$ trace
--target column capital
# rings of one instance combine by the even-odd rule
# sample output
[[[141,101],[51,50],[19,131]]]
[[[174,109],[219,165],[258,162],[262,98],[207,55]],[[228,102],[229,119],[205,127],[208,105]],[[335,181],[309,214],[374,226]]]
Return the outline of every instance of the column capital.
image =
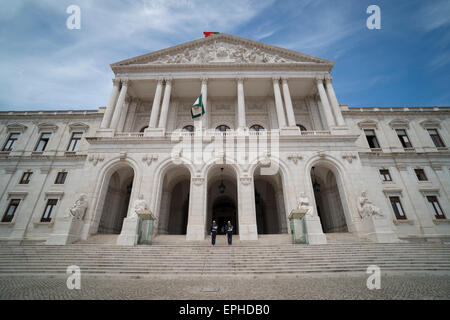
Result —
[[[235,77],[236,82],[240,83],[239,82],[243,83],[246,79],[246,77],[241,75]]]
[[[324,78],[325,81],[327,82],[331,82],[333,78],[332,77],[331,75],[326,75]]]
[[[173,77],[165,77],[164,80],[166,83],[167,85],[167,83],[171,83],[173,81]]]
[[[287,83],[287,82],[290,78],[286,76],[282,76],[281,79],[283,83]]]
[[[273,83],[278,82],[278,84],[280,80],[280,76],[272,76],[272,79]]]
[[[128,78],[124,79],[121,79],[122,86],[129,86],[130,84],[130,82]]]
[[[160,77],[156,79],[157,83],[158,84],[162,85],[164,80],[164,78],[162,77]]]
[[[204,75],[200,77],[200,79],[203,85],[204,82],[205,83],[207,84],[208,80],[208,76]]]
[[[114,78],[116,79],[112,79],[113,85],[116,86],[120,85],[120,79]]]
[[[316,82],[319,83],[323,83],[324,77],[325,76],[316,76],[315,79]]]

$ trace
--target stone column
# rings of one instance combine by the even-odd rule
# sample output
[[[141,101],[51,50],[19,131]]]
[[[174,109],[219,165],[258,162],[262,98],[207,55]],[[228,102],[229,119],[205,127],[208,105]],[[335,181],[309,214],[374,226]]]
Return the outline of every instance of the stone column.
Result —
[[[168,116],[168,110],[170,105],[170,101],[172,84],[172,79],[168,78],[166,79],[165,80],[165,88],[163,100],[161,109],[161,113],[158,127],[161,128],[166,129],[167,120]]]
[[[288,126],[290,127],[294,127],[296,126],[296,122],[294,113],[293,108],[290,91],[289,88],[287,78],[282,78],[282,83],[284,99],[288,121]]]
[[[130,108],[130,104],[132,103],[132,99],[128,97],[128,98],[125,99],[125,103],[123,107],[122,113],[120,117],[118,125],[116,129],[116,132],[123,132],[126,119]]]
[[[186,240],[204,240],[205,236],[206,204],[206,199],[207,195],[206,188],[206,179],[202,177],[191,177],[189,204],[189,211],[187,228],[186,235]]]
[[[331,106],[334,112],[334,115],[338,126],[344,126],[345,122],[343,118],[342,113],[340,109],[334,89],[332,85],[332,78],[333,77],[329,76],[325,78],[325,80],[326,88]]]
[[[117,128],[123,109],[123,105],[124,105],[128,87],[128,80],[122,80],[122,86],[118,100],[116,105],[115,108],[114,114],[112,119],[110,128],[115,129]]]
[[[239,181],[238,190],[238,210],[239,230],[239,234],[240,240],[258,240],[257,226],[256,217],[256,211],[254,193],[254,179],[251,177],[240,177],[238,183]]]
[[[109,98],[105,113],[100,126],[101,129],[105,129],[109,128],[114,111],[117,100],[119,93],[120,81],[117,79],[113,79],[113,89]]]
[[[150,119],[149,124],[149,128],[156,128],[158,118],[159,114],[161,98],[163,82],[162,78],[157,81],[157,84],[153,102]]]
[[[243,84],[244,78],[241,77],[237,79],[237,87],[238,107],[238,128],[241,129],[245,129],[246,125],[245,104],[244,88]]]
[[[328,128],[329,128],[335,125],[335,124],[332,111],[325,90],[323,83],[323,79],[321,78],[316,78],[317,87],[322,105],[325,117],[327,122]]]
[[[168,227],[170,211],[171,197],[171,192],[167,191],[163,191],[161,201],[161,209],[159,213],[158,222],[158,233],[161,234],[168,234]]]
[[[279,77],[275,77],[271,80],[273,80],[273,84],[275,101],[276,110],[278,119],[278,124],[280,129],[281,128],[286,127],[286,121],[285,117],[283,104],[279,83]]]
[[[205,113],[203,117],[204,117],[204,126],[206,130],[209,128],[209,118],[210,116],[208,111],[207,113],[207,88],[208,78],[206,77],[202,77],[201,80],[201,88],[202,100],[204,107]]]

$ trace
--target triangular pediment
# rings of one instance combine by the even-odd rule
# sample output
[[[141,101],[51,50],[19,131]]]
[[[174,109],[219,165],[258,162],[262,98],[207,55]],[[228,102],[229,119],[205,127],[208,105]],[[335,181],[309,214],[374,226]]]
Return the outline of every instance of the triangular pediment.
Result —
[[[298,64],[318,64],[332,66],[335,64],[331,61],[259,42],[238,37],[226,34],[217,34],[209,37],[189,42],[119,62],[112,65],[113,69],[116,67],[140,65],[152,65],[156,66],[167,65],[187,65],[224,64],[270,64],[275,65]]]

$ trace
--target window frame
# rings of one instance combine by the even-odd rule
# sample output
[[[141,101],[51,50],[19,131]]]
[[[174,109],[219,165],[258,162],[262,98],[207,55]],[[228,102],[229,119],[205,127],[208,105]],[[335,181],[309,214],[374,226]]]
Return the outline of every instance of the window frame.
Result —
[[[429,181],[424,169],[422,168],[415,168],[413,169],[417,179],[420,182],[424,182]],[[423,174],[424,179],[420,179],[418,173],[419,171],[422,175]]]
[[[392,179],[391,173],[390,175],[390,170],[388,169],[379,169],[379,174],[381,178],[382,182],[390,182],[394,181]],[[386,175],[385,173],[382,173],[382,171],[387,171],[387,175],[389,178],[390,179],[385,179]]]
[[[438,198],[436,195],[426,195],[426,197],[428,204],[432,207],[435,219],[446,219],[446,216],[440,205]],[[430,198],[434,198],[436,200],[434,201],[430,201]],[[438,211],[440,211],[441,214],[440,215]],[[436,209],[438,208],[439,210]]]
[[[381,149],[381,147],[376,134],[375,129],[363,129],[365,137],[370,149]],[[374,142],[375,142],[374,147],[371,146],[371,141]],[[368,132],[372,132],[374,134],[372,135],[368,135]],[[373,139],[369,140],[369,138],[370,137]]]
[[[407,217],[405,211],[401,202],[401,200],[400,196],[396,195],[392,195],[388,197],[391,205],[391,207],[397,220],[407,220]],[[394,208],[394,202],[397,203],[398,203],[399,207],[396,205]],[[404,215],[400,215],[400,212],[401,210],[401,213]],[[400,206],[400,210],[399,212],[398,210]],[[397,201],[392,201],[395,199]]]
[[[183,125],[182,132],[189,133],[193,133],[195,131],[195,127],[192,125],[185,125],[184,127]]]
[[[1,223],[12,223],[15,217],[15,215],[20,204],[22,200],[23,199],[14,198],[12,199],[10,199],[9,203],[4,213],[3,214],[1,221]],[[10,209],[13,204],[13,202],[17,202],[17,205],[14,205],[14,208],[10,219],[6,220],[7,214],[10,210]]]
[[[76,132],[72,132],[71,139],[70,137],[69,143],[67,147],[66,151],[71,152],[75,152],[77,151],[83,137],[83,132],[78,132],[78,131]],[[80,137],[78,138],[73,137],[76,135],[80,135]],[[71,149],[71,146],[74,141],[75,141],[74,145]]]
[[[300,124],[296,124],[296,125],[300,130],[301,132],[308,131],[306,127]]]
[[[13,149],[14,146],[18,140],[21,134],[22,133],[16,132],[10,132],[7,139],[4,144],[2,150],[2,151],[6,152],[10,152],[14,150]],[[11,144],[9,148],[7,148],[7,146],[11,141]],[[16,135],[17,135],[17,138],[14,138],[11,136]]]
[[[256,124],[252,125],[249,129],[251,131],[255,132],[266,131],[266,130],[262,125],[258,124]]]
[[[404,149],[409,149],[413,148],[413,146],[409,137],[407,133],[406,129],[402,128],[396,128],[395,131]],[[399,133],[400,130],[401,132],[402,130],[403,134]],[[406,137],[406,142],[405,140]]]
[[[231,129],[228,125],[222,124],[217,126],[216,125],[215,131],[218,132],[224,133],[228,131],[231,131]],[[223,128],[221,127],[225,127],[228,129],[222,130],[218,128]]]
[[[49,223],[52,221],[54,213],[58,204],[59,199],[49,198],[51,199],[47,199],[46,205],[45,205],[43,214],[42,215],[40,221],[42,223]],[[48,215],[46,218],[47,211],[50,206],[50,208],[48,214]]]
[[[436,148],[446,148],[446,146],[442,138],[439,133],[438,128],[426,128],[427,131]],[[432,131],[433,129],[436,133],[435,134],[431,134],[430,131]],[[435,139],[436,137],[437,141]]]
[[[66,171],[58,171],[55,178],[54,184],[56,184],[60,185],[65,184],[65,180],[66,182],[68,172]],[[62,183],[60,180],[62,179]],[[61,176],[62,178],[60,178]]]
[[[44,152],[51,138],[52,132],[41,132],[40,135],[36,145],[34,149],[34,152]],[[38,150],[39,145],[40,147],[41,141],[44,141],[44,145],[42,148],[42,150]],[[47,138],[43,138],[44,135],[49,135],[49,137]]]
[[[31,178],[33,174],[33,172],[31,171],[25,171],[27,172],[23,172],[22,176],[19,182],[19,184],[29,184],[30,180],[31,182]]]

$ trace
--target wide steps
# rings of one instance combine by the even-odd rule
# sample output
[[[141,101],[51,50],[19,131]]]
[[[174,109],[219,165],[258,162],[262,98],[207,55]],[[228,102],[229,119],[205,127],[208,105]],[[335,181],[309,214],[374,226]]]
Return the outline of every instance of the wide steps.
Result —
[[[146,246],[125,247],[101,244],[79,244],[63,246],[50,246],[34,245],[16,246],[0,245],[0,275],[42,275],[65,274],[69,265],[78,265],[84,274],[101,275],[128,275],[132,276],[147,275],[236,275],[285,274],[349,272],[364,272],[369,265],[377,265],[384,271],[411,271],[415,272],[436,271],[450,273],[450,246],[442,244],[423,244],[419,243],[401,244],[351,243],[337,243],[317,246],[283,244],[263,245],[219,246],[213,247],[203,244],[170,244]]]

